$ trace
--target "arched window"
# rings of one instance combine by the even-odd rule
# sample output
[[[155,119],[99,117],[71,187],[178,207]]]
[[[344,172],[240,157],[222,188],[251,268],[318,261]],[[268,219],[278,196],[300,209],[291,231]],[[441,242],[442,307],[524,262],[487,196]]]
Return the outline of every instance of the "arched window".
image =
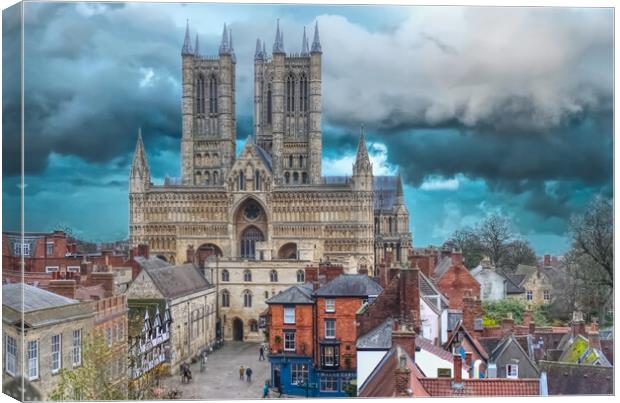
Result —
[[[244,272],[244,281],[248,282],[252,281],[252,278],[251,271],[246,269]]]
[[[217,113],[218,109],[217,104],[217,82],[216,78],[213,74],[210,78],[209,83],[209,112],[213,114]]]
[[[300,86],[299,107],[300,111],[305,112],[308,110],[308,81],[306,76],[302,75],[300,78]]]
[[[297,282],[303,283],[305,280],[305,274],[303,270],[298,270],[296,276],[297,278]]]
[[[304,159],[303,155],[300,155],[299,158],[299,167],[302,168],[303,168],[303,163]]]
[[[248,308],[252,307],[252,295],[250,291],[249,290],[245,290],[244,289],[243,294],[244,307]]]
[[[285,183],[288,184],[290,183],[290,174],[291,173],[287,172],[285,174]]]
[[[222,307],[229,307],[230,305],[230,295],[228,291],[227,290],[223,290],[221,293],[221,299]]]
[[[298,184],[299,182],[299,176],[298,172],[294,172],[293,175],[293,182],[294,184]]]
[[[264,241],[264,237],[262,232],[257,228],[252,226],[244,230],[241,236],[240,247],[240,256],[243,258],[249,258],[254,259],[256,255],[256,242],[260,242]]]
[[[304,172],[302,174],[302,183],[306,184],[308,183],[308,179],[307,174],[308,173]]]
[[[197,99],[196,112],[199,113],[204,113],[205,111],[205,87],[204,76],[201,74],[199,74],[196,85]]]
[[[198,185],[202,183],[202,176],[200,171],[196,172],[196,184],[198,184]]]
[[[295,80],[293,75],[292,74],[287,77],[286,87],[287,99],[287,112],[291,112],[290,113],[294,112],[295,108]]]
[[[267,97],[267,124],[271,124],[272,122],[272,98],[271,83],[268,84]]]
[[[239,191],[245,190],[245,186],[244,173],[242,172],[239,173],[238,182],[238,190],[241,190]]]
[[[388,220],[389,226],[389,233],[391,234],[393,231],[393,218],[391,217],[390,216]]]
[[[205,184],[208,185],[210,184],[210,176],[209,172],[205,172]]]
[[[215,185],[219,184],[218,179],[218,173],[219,172],[215,171],[213,173],[213,184]]]
[[[273,282],[278,282],[278,274],[276,270],[271,270],[270,273],[270,281]]]
[[[230,281],[229,278],[229,274],[228,270],[224,269],[222,272],[222,280],[223,282],[227,282]]]
[[[375,234],[378,234],[379,232],[379,218],[377,217],[375,217],[374,224],[375,230]]]
[[[260,182],[260,172],[257,170],[255,170],[255,177],[254,184],[254,188],[256,191],[260,190],[261,183]]]
[[[291,154],[289,157],[289,168],[292,168],[293,166],[293,157]]]

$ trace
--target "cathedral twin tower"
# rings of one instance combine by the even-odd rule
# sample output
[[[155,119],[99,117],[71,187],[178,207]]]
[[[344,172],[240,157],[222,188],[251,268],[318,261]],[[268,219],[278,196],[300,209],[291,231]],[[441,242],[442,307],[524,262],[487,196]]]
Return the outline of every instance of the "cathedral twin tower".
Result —
[[[315,25],[312,44],[309,48],[305,27],[303,34],[301,52],[296,54],[286,54],[284,46],[284,36],[278,22],[271,55],[266,52],[265,42],[257,38],[254,62],[254,137],[258,146],[267,153],[272,166],[274,185],[317,184],[321,183],[321,156],[322,152],[321,129],[321,48],[318,25]],[[182,184],[190,185],[221,186],[228,177],[235,160],[236,140],[236,129],[235,74],[236,60],[231,29],[224,25],[218,56],[208,56],[201,53],[197,35],[192,49],[188,22],[182,52],[182,117]]]

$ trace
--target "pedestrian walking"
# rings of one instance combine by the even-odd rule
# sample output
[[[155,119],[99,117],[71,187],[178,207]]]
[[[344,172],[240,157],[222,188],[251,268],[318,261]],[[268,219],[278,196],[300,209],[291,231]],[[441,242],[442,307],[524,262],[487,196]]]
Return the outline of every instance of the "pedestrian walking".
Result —
[[[243,382],[244,378],[245,370],[243,364],[241,367],[240,365],[239,374],[240,380],[242,380]]]
[[[265,381],[265,383],[263,387],[263,398],[268,398],[269,392],[269,382],[267,381]]]
[[[245,372],[248,384],[249,383],[251,382],[252,371],[253,372],[251,368],[248,367]]]
[[[259,361],[264,360],[265,360],[264,353],[264,347],[261,345],[259,349]]]

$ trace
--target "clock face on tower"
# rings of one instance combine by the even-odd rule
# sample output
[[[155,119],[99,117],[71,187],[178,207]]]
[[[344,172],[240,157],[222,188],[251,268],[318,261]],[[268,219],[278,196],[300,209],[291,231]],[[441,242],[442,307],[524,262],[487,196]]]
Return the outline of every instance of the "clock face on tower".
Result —
[[[254,220],[259,217],[260,213],[260,209],[256,204],[252,203],[247,206],[244,210],[244,217],[250,220]]]

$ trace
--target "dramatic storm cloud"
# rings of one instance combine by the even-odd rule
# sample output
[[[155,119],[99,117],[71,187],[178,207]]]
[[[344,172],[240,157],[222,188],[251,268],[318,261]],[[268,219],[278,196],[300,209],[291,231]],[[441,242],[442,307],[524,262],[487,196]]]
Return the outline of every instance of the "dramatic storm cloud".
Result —
[[[253,47],[258,36],[271,45],[276,17],[281,19],[286,51],[299,52],[303,26],[311,29],[315,21],[319,22],[323,51],[323,100],[324,168],[325,174],[350,174],[361,123],[366,127],[376,174],[402,172],[415,245],[443,242],[454,230],[474,223],[496,211],[511,218],[520,234],[531,241],[539,252],[561,253],[567,246],[567,222],[594,194],[612,195],[613,10],[609,9],[444,7],[362,7],[105,3],[25,4],[25,71],[26,221],[28,230],[48,230],[59,222],[69,224],[89,239],[112,239],[127,236],[127,175],[138,127],[142,128],[155,182],[179,174],[180,104],[180,49],[186,18],[190,19],[192,34],[199,33],[202,53],[215,55],[224,21],[232,27],[237,60],[238,147],[252,130]],[[18,223],[19,135],[19,33],[18,14],[15,7],[3,13],[3,162],[3,229],[15,229]]]

